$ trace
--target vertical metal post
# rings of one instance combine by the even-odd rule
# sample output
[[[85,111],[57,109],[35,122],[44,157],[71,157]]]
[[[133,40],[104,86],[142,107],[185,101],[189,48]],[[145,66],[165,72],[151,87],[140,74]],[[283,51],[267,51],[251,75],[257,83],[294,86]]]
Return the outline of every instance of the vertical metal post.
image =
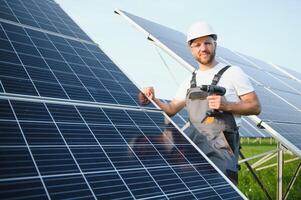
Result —
[[[300,162],[290,182],[286,191],[285,195],[283,197],[284,200],[286,200],[289,194],[289,193],[293,186],[299,173],[301,170],[301,162]]]
[[[277,145],[279,150],[278,153],[277,160],[278,164],[277,171],[277,200],[282,200],[283,192],[283,186],[282,182],[283,176],[283,150],[281,145],[279,141]]]

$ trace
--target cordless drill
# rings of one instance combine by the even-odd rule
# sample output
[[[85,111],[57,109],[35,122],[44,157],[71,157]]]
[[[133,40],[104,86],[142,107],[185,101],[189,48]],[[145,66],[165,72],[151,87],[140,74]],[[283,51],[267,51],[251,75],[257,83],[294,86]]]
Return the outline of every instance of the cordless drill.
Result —
[[[209,96],[214,94],[217,95],[224,96],[225,92],[226,94],[226,89],[223,87],[215,85],[202,85],[201,84],[200,89],[208,93]],[[217,111],[219,110],[210,109],[206,112],[207,117],[208,116],[213,116],[221,112]]]

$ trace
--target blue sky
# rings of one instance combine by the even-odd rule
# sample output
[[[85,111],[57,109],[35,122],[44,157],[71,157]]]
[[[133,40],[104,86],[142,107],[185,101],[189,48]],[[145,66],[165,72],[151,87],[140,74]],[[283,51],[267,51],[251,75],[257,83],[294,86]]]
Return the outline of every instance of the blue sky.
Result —
[[[155,48],[150,42],[146,40],[145,36],[134,28],[123,18],[113,13],[114,9],[121,9],[180,31],[185,33],[189,26],[196,21],[200,20],[204,20],[210,23],[219,35],[218,44],[231,49],[263,60],[272,63],[281,65],[295,70],[300,72],[299,61],[301,54],[301,26],[300,22],[301,14],[301,1],[295,0],[255,0],[251,1],[243,0],[230,0],[226,1],[212,0],[203,1],[201,0],[151,0],[55,0],[80,26],[114,61],[138,86],[155,86],[157,97],[166,98],[172,98],[178,86],[163,63]],[[181,82],[185,77],[189,76],[188,72],[176,62],[161,50],[159,50],[168,65],[175,74],[177,82]]]

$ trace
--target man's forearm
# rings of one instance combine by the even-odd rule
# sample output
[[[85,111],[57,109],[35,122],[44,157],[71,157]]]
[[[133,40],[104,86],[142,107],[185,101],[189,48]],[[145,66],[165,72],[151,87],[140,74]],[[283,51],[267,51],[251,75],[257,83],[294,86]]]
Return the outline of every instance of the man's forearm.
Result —
[[[156,98],[155,97],[154,101],[168,116],[172,116],[174,115],[179,111],[185,106],[185,101],[180,101],[174,100],[169,103],[165,103]]]
[[[225,108],[226,106],[225,111],[226,111],[230,112],[234,114],[245,115],[258,115],[261,111],[261,107],[259,103],[257,102],[239,101],[241,102],[227,102]]]

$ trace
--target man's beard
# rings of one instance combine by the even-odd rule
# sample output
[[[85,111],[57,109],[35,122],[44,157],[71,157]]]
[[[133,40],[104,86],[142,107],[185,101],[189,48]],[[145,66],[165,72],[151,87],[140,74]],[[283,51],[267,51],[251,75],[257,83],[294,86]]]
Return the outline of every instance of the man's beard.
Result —
[[[201,57],[197,58],[197,61],[202,64],[204,65],[208,65],[212,63],[214,59],[216,54],[216,50],[213,51],[215,52],[211,52],[213,53],[209,55],[209,59],[203,60],[205,59],[201,59]]]

